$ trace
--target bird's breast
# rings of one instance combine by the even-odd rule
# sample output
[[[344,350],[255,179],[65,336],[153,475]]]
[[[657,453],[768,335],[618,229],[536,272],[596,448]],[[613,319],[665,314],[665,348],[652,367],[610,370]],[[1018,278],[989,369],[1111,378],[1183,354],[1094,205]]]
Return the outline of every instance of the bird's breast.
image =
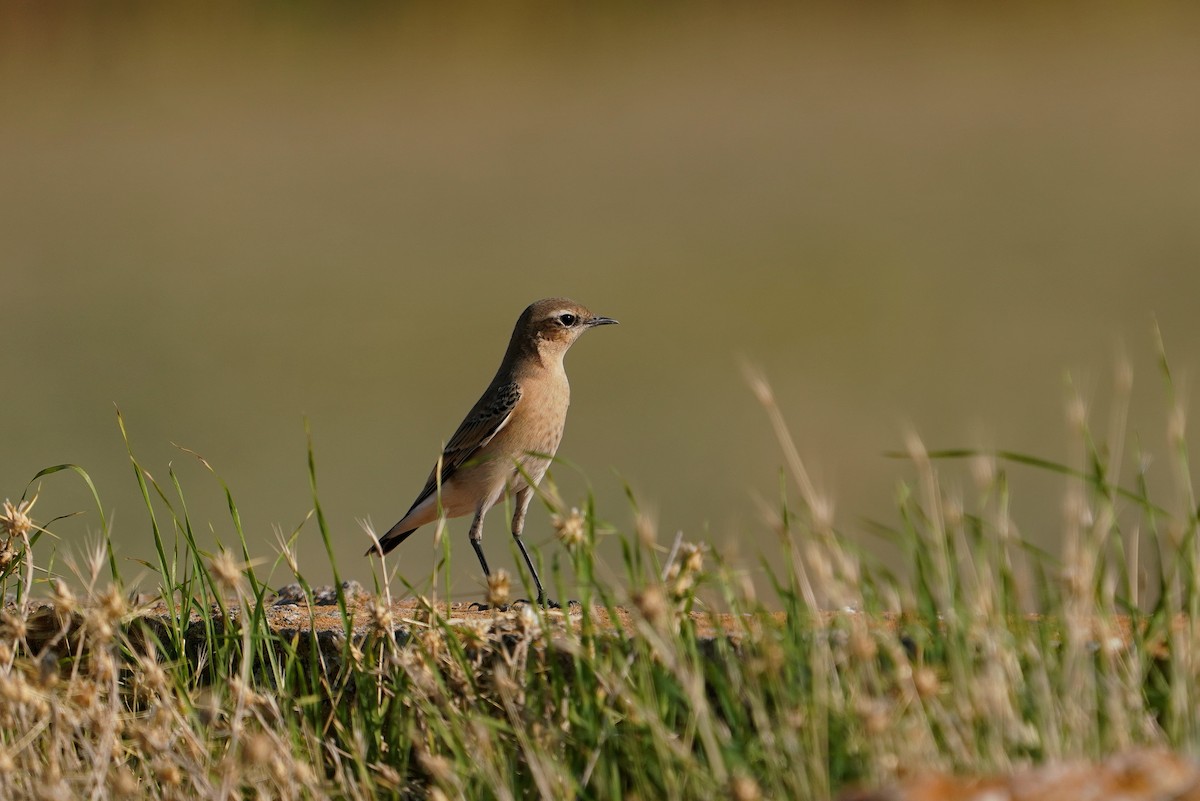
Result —
[[[508,455],[512,469],[509,484],[519,483],[527,477],[534,484],[540,482],[561,442],[569,401],[569,386],[564,380],[532,381],[522,387],[522,397],[509,423],[497,436],[496,449]]]
[[[502,433],[508,433],[517,449],[544,452],[552,455],[557,448],[562,436],[569,402],[569,391],[555,387],[539,387],[527,393],[514,413],[514,418]]]

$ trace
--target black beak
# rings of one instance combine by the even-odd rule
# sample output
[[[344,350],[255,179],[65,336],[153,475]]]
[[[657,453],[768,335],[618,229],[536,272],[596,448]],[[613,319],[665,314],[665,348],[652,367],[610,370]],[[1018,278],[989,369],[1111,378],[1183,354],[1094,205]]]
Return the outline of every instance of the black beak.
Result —
[[[590,327],[613,324],[618,324],[617,320],[607,317],[595,317],[587,322],[587,326]]]

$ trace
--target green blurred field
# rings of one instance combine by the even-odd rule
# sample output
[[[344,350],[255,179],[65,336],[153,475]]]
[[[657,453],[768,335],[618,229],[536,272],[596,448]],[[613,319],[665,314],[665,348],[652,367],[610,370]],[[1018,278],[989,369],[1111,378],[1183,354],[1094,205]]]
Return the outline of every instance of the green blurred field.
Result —
[[[125,557],[148,558],[151,542],[112,411],[119,405],[142,463],[162,475],[171,461],[187,479],[194,515],[230,539],[220,490],[174,442],[204,454],[231,486],[251,537],[269,556],[275,524],[290,531],[309,510],[302,417],[312,421],[325,511],[339,537],[342,573],[367,575],[359,517],[386,528],[410,504],[440,446],[491,376],[517,313],[533,298],[564,293],[623,323],[581,343],[567,359],[576,397],[561,455],[582,469],[554,472],[569,500],[594,487],[601,513],[628,520],[622,478],[670,532],[752,553],[768,545],[741,536],[763,531],[755,498],[778,495],[778,448],[738,369],[743,356],[770,375],[804,456],[816,464],[848,530],[865,517],[891,518],[890,486],[898,469],[881,456],[911,424],[929,444],[997,446],[1063,458],[1063,374],[1072,369],[1102,424],[1111,364],[1123,345],[1137,368],[1133,423],[1147,451],[1162,451],[1164,416],[1150,330],[1156,318],[1184,386],[1200,355],[1196,301],[1200,283],[1200,54],[1194,39],[1200,15],[1183,4],[1046,11],[998,7],[966,13],[930,5],[830,7],[623,6],[588,12],[533,5],[430,11],[306,4],[95,9],[8,3],[0,12],[0,280],[4,307],[1,496],[17,496],[37,469],[64,461],[84,465],[115,512],[114,538]],[[1032,539],[1053,540],[1060,516],[1052,486],[1026,491],[1013,515]],[[41,514],[89,509],[86,492],[63,473]],[[415,539],[402,558],[414,577],[428,574],[434,550]],[[493,562],[512,568],[498,514],[488,527]],[[313,580],[326,566],[315,536],[300,543]],[[462,596],[479,592],[470,554],[457,561]],[[86,515],[55,528],[83,540],[99,524]],[[527,531],[534,542],[551,539],[540,510]]]

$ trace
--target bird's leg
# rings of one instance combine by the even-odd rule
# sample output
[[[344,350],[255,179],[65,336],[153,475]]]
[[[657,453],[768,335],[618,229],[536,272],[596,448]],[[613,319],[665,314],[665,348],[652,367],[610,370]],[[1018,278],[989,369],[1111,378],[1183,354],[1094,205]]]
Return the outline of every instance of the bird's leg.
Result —
[[[486,578],[490,580],[491,574],[481,544],[483,520],[485,509],[480,509],[476,514],[473,520],[469,533],[470,540]],[[489,608],[487,604],[475,603],[470,606],[481,610],[485,610]]]
[[[469,534],[470,539],[472,546],[475,551],[486,578],[490,578],[490,570],[485,557],[481,544],[482,533],[483,515],[482,511],[476,513]]]
[[[559,604],[547,598],[542,585],[537,571],[521,537],[527,510],[533,496],[532,487],[526,486],[515,494],[515,509],[512,521],[512,534],[517,545],[529,570],[537,591],[537,598],[536,603],[551,608],[561,608]]]

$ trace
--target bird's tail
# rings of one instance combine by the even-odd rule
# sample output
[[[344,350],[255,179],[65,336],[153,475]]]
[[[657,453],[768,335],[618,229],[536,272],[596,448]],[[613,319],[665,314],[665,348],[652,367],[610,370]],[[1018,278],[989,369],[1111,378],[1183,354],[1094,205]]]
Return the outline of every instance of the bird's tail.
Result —
[[[380,556],[385,555],[403,542],[417,530],[417,528],[413,528],[401,531],[398,523],[380,538],[377,545],[373,544],[364,555],[369,556],[373,554]]]

